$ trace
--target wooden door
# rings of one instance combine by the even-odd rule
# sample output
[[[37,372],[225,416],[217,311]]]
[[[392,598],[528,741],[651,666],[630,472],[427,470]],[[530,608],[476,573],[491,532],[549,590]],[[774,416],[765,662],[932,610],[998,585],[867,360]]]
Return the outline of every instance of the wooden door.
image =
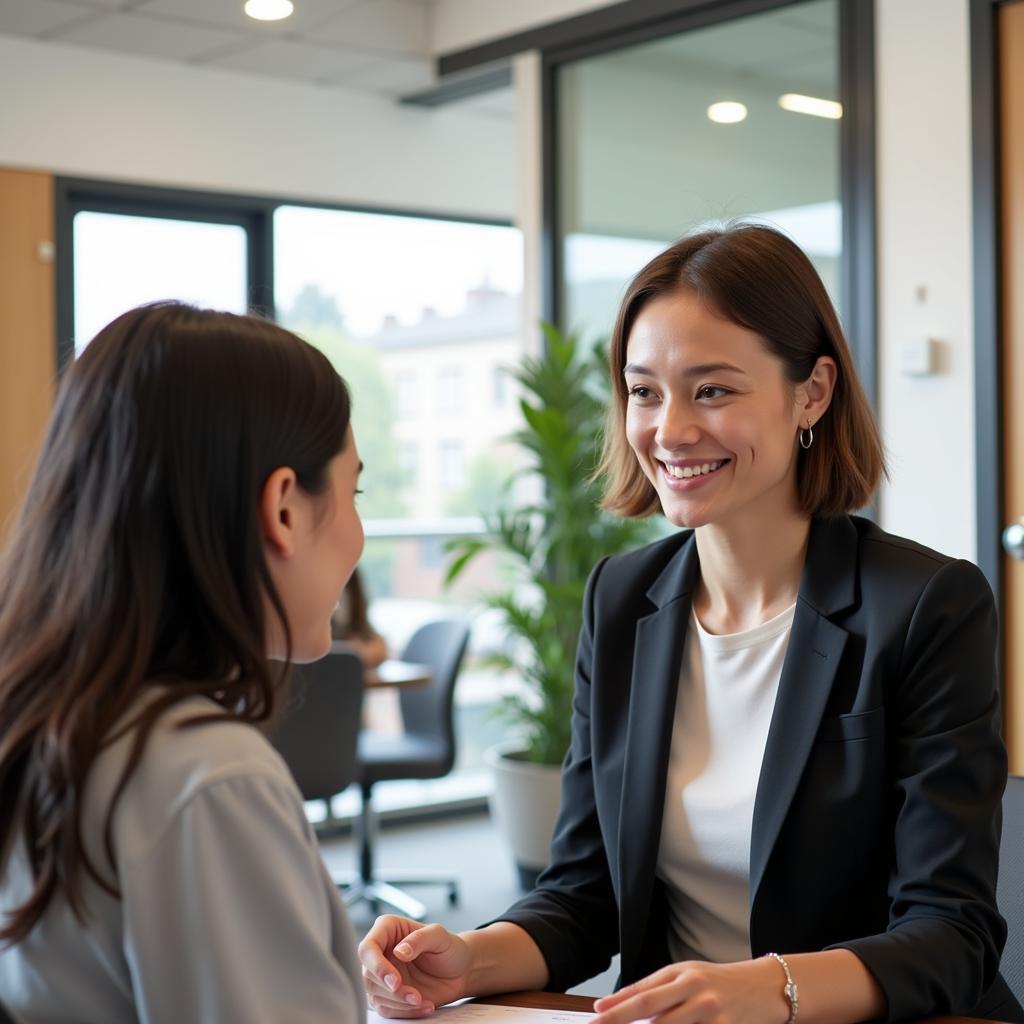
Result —
[[[11,519],[24,494],[53,401],[56,354],[54,327],[54,272],[52,251],[54,204],[54,183],[51,174],[0,168],[0,546]]]
[[[1000,76],[1001,222],[1002,250],[1001,254],[1003,391],[1003,408],[1005,524],[1024,517],[1024,1],[1001,6],[997,12]],[[1024,563],[1004,556],[1006,585],[1003,624],[1005,643],[1005,720],[1011,772],[1024,775]]]

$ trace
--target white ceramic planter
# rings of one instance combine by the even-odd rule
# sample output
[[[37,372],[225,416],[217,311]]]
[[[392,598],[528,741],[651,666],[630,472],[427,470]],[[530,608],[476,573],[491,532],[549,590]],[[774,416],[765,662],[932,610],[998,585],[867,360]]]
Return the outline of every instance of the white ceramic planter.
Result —
[[[523,888],[530,889],[538,873],[548,864],[550,844],[560,804],[560,767],[541,765],[515,758],[517,748],[505,745],[485,750],[484,758],[492,773],[493,789],[490,801],[491,813],[511,849]]]

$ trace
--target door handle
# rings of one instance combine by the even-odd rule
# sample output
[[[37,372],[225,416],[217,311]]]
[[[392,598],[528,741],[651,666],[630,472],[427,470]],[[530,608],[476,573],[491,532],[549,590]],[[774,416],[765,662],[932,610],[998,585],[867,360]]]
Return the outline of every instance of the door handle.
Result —
[[[1024,517],[1008,524],[1002,533],[1002,542],[1005,552],[1015,559],[1024,561]]]

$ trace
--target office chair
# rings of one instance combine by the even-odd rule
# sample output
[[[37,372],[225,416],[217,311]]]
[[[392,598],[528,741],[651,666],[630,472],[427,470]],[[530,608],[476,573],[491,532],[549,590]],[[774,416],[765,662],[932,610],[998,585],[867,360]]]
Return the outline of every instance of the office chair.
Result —
[[[1024,835],[1024,776],[1009,776],[1003,799],[1003,818],[997,893],[998,908],[1008,924],[1008,933],[1000,964],[1001,974],[1016,998],[1024,1004],[1024,857],[1022,853],[1022,839]]]
[[[293,667],[291,689],[287,706],[269,737],[291,771],[305,801],[323,800],[328,808],[324,826],[317,826],[318,834],[324,834],[332,824],[331,798],[345,789],[358,778],[357,750],[364,690],[363,666],[358,657],[351,652],[330,652],[317,662]]]
[[[454,906],[458,900],[458,884],[455,878],[420,873],[385,879],[375,876],[373,849],[375,834],[375,818],[372,803],[372,787],[380,781],[440,778],[449,773],[455,763],[454,700],[455,685],[468,643],[469,626],[458,619],[431,622],[417,630],[402,653],[402,660],[430,665],[432,676],[430,683],[421,688],[401,690],[399,695],[404,729],[397,737],[364,729],[359,738],[359,780],[362,796],[362,810],[360,820],[360,879],[344,893],[347,905],[366,900],[376,912],[382,904],[414,920],[424,920],[427,907],[399,887],[411,885],[433,884],[447,886],[449,902]]]

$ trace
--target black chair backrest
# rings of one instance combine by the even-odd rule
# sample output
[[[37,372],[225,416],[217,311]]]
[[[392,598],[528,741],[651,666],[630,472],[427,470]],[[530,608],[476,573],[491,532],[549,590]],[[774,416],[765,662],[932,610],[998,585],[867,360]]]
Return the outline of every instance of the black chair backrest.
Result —
[[[343,790],[357,778],[357,746],[361,720],[364,680],[363,666],[359,658],[351,652],[331,652],[317,662],[293,666],[291,688],[288,703],[270,737],[291,771],[305,800],[326,800]]]
[[[1008,934],[1000,965],[1001,974],[1018,1000],[1024,1004],[1024,776],[1009,776],[1003,800],[1003,818],[997,893],[998,906],[1008,925]]]
[[[2,1004],[0,1004],[0,1024],[16,1024],[14,1019]]]
[[[463,620],[442,620],[429,623],[421,627],[414,633],[402,653],[402,660],[429,665],[432,672],[431,682],[423,687],[400,690],[400,700],[404,729],[411,734],[443,739],[450,768],[455,759],[455,742],[453,712],[454,690],[469,638],[469,625]]]

